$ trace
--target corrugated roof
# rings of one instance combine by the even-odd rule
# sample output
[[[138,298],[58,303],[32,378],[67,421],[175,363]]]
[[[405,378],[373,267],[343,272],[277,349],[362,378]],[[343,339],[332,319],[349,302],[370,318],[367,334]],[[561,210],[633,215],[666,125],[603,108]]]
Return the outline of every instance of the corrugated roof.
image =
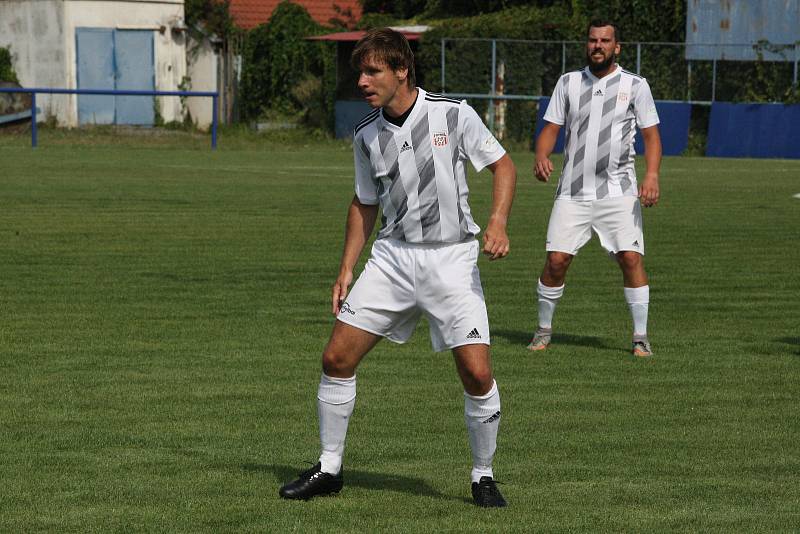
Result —
[[[352,14],[352,21],[358,21],[362,14],[362,9],[358,0],[293,0],[293,2],[305,8],[313,19],[318,23],[324,25],[331,25],[331,19],[338,19],[347,21],[346,13]],[[244,29],[251,29],[268,21],[274,10],[282,0],[230,0],[230,12],[236,25]]]

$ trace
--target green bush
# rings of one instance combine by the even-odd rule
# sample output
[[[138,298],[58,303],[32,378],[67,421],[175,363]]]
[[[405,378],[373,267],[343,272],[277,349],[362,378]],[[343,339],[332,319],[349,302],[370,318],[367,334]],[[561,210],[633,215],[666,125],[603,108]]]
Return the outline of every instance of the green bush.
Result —
[[[0,81],[11,82],[19,84],[19,81],[13,68],[12,59],[9,49],[5,48],[0,48]]]
[[[333,93],[335,89],[335,48],[329,43],[306,40],[307,36],[324,33],[327,29],[317,24],[301,6],[285,1],[278,5],[269,22],[254,29],[245,38],[243,54],[243,67],[241,87],[241,113],[244,120],[256,120],[269,112],[290,115],[299,114],[314,126],[332,129],[333,111]],[[308,81],[313,78],[322,81],[317,85]]]

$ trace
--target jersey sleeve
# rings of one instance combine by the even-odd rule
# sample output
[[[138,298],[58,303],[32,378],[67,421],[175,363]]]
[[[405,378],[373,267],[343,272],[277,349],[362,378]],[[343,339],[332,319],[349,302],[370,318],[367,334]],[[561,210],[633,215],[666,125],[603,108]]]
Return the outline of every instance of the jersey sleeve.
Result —
[[[660,122],[649,85],[645,79],[639,85],[634,100],[634,111],[638,128],[647,128],[655,125]]]
[[[355,193],[358,199],[363,204],[372,205],[379,204],[377,186],[372,177],[372,169],[369,154],[363,137],[356,137],[353,142],[354,158],[355,180]]]
[[[569,76],[565,75],[561,77],[554,90],[543,118],[546,121],[561,126],[565,125],[566,119],[566,105],[568,94],[568,86]]]
[[[460,148],[469,159],[478,173],[487,166],[497,161],[506,153],[504,149],[485,125],[473,108],[464,101],[462,101],[459,115],[462,132],[461,144]]]

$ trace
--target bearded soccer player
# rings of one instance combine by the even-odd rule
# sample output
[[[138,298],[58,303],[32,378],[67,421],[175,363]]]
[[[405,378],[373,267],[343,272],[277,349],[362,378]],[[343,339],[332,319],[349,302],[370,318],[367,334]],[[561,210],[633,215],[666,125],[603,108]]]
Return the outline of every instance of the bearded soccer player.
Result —
[[[483,253],[493,260],[506,256],[510,248],[506,230],[517,174],[510,158],[468,104],[416,88],[413,55],[405,36],[388,28],[371,31],[357,43],[350,61],[359,74],[358,87],[373,110],[356,126],[353,141],[355,165],[355,195],[349,207],[340,271],[332,289],[332,310],[337,319],[322,358],[322,374],[318,391],[318,414],[322,452],[318,463],[279,490],[283,498],[302,499],[339,492],[343,486],[343,457],[346,433],[356,397],[356,366],[383,337],[400,344],[409,340],[422,313],[428,318],[432,346],[435,351],[451,350],[464,388],[465,419],[472,455],[471,489],[474,502],[481,507],[501,507],[507,504],[495,485],[492,465],[501,413],[500,398],[490,363],[488,319],[477,264],[481,246],[476,238],[480,230],[473,219],[468,202],[466,165],[469,161],[477,171],[489,167],[494,181],[492,210],[483,239]],[[382,224],[365,267],[349,293],[354,267],[371,234],[380,208]],[[409,404],[420,401],[410,397],[404,400]]]
[[[547,122],[536,141],[535,176],[541,181],[547,182],[554,168],[550,159],[560,127],[566,125],[563,167],[547,232],[545,265],[538,283],[538,327],[528,347],[532,351],[545,350],[551,342],[553,317],[556,306],[563,293],[567,270],[578,251],[591,237],[592,229],[597,234],[603,247],[614,256],[622,271],[625,297],[633,318],[632,354],[639,357],[651,357],[652,351],[647,334],[649,286],[643,262],[644,244],[641,206],[655,206],[659,199],[659,170],[662,151],[658,126],[659,120],[649,86],[645,79],[621,68],[615,61],[620,52],[619,30],[612,22],[596,20],[589,25],[586,49],[588,66],[581,70],[564,74],[558,82],[544,117]],[[646,173],[638,189],[634,165],[634,138],[637,126],[642,134],[645,149]]]

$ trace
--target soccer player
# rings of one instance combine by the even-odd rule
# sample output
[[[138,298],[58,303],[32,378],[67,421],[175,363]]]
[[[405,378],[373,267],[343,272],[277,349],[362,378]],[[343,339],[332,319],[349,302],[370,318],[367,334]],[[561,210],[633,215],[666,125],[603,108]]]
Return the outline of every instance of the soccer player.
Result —
[[[554,167],[550,159],[560,127],[566,125],[563,169],[560,179],[546,237],[547,258],[538,283],[538,327],[528,347],[532,351],[546,350],[551,341],[554,310],[564,291],[566,273],[575,255],[590,238],[592,229],[598,235],[601,244],[617,261],[622,271],[625,297],[633,318],[632,354],[641,357],[652,356],[652,351],[647,335],[649,285],[643,262],[644,246],[641,206],[655,206],[659,199],[659,170],[662,152],[658,124],[659,120],[648,83],[644,78],[624,70],[615,62],[620,50],[619,31],[616,24],[595,19],[589,24],[586,48],[588,66],[583,69],[565,74],[559,79],[544,117],[547,122],[537,139],[534,175],[541,181],[547,182]],[[645,148],[646,173],[638,189],[634,166],[634,138],[636,126],[641,130]]]
[[[483,240],[483,253],[493,260],[505,257],[510,251],[506,228],[516,182],[516,172],[512,161],[469,104],[424,91],[415,85],[414,57],[404,35],[389,29],[372,30],[356,44],[350,62],[359,73],[358,86],[373,109],[355,128],[353,143],[355,164],[355,195],[349,207],[340,271],[332,289],[332,310],[337,319],[322,358],[322,374],[318,391],[318,413],[322,453],[318,463],[278,491],[283,498],[299,499],[339,492],[343,486],[342,463],[346,434],[356,395],[356,367],[364,356],[384,337],[399,344],[409,340],[422,313],[428,320],[433,351],[451,350],[464,388],[465,418],[473,461],[471,490],[475,504],[484,507],[501,507],[507,504],[493,480],[492,464],[501,412],[500,398],[490,363],[488,319],[477,264],[480,248],[476,237],[480,230],[473,219],[468,202],[466,167],[468,160],[478,172],[487,166],[493,174],[493,205]],[[380,207],[382,224],[363,271],[348,294],[355,265],[373,229]]]

